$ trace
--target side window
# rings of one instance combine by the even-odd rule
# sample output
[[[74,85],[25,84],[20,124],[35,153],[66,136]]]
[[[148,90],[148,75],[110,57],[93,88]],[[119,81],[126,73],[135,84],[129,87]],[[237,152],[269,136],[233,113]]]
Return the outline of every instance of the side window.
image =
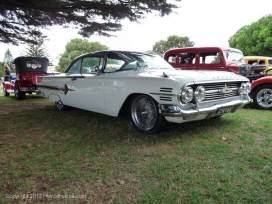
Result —
[[[126,62],[125,63],[123,54],[116,52],[108,52],[107,54],[107,58],[106,65],[104,71],[104,72],[108,73],[117,71],[118,70],[122,67],[122,69],[125,67],[123,67]],[[127,64],[129,64],[130,60],[128,59],[126,60],[128,60]]]
[[[221,63],[221,57],[220,52],[201,52],[200,55],[200,64],[216,64]]]
[[[166,61],[171,64],[175,64],[176,62],[176,60],[177,56],[175,55],[170,55],[168,56]]]
[[[67,72],[67,73],[74,74],[79,74],[81,69],[81,65],[82,59],[80,59],[75,62],[74,63]]]
[[[195,64],[195,60],[196,54],[194,53],[180,53],[179,56],[179,64]]]
[[[102,68],[103,62],[102,58],[98,57],[86,57],[82,59],[82,68],[81,72],[84,74],[88,73],[92,73],[97,72],[98,68]]]

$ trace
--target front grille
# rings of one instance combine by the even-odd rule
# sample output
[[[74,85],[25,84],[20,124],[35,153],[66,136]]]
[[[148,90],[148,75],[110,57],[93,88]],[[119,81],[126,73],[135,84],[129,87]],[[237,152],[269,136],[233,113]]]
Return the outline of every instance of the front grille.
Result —
[[[205,84],[201,85],[204,86],[206,91],[206,93],[204,101],[215,100],[228,98],[239,95],[238,93],[239,85],[241,84],[230,82],[232,83],[228,82],[230,83],[223,83]],[[231,92],[227,92],[226,90],[228,89],[229,91],[231,88]]]

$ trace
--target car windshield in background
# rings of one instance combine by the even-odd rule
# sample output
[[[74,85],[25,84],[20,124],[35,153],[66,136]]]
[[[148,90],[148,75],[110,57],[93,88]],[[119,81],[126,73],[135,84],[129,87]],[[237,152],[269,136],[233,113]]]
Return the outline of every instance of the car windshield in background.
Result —
[[[113,66],[115,65],[117,66],[121,66],[120,70],[135,69],[139,68],[158,69],[173,69],[171,65],[166,62],[163,58],[157,55],[143,53],[131,52],[108,52],[107,55],[107,62]]]
[[[224,55],[226,60],[226,62],[240,62],[245,63],[243,54],[238,52],[224,51]]]

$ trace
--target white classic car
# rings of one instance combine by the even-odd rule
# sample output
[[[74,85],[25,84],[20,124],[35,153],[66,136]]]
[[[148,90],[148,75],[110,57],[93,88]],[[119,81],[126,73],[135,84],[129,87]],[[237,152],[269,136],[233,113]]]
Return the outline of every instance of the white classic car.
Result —
[[[121,51],[100,51],[82,55],[76,58],[68,67],[65,72],[58,75],[44,76],[38,77],[43,80],[38,86],[37,92],[50,100],[55,101],[56,109],[63,110],[70,106],[113,116],[128,114],[134,127],[139,131],[146,134],[153,134],[163,130],[168,126],[169,122],[179,123],[207,119],[214,117],[219,117],[226,113],[233,112],[250,101],[248,94],[251,88],[248,78],[233,73],[220,71],[185,71],[171,67],[164,59],[157,55],[137,52]]]

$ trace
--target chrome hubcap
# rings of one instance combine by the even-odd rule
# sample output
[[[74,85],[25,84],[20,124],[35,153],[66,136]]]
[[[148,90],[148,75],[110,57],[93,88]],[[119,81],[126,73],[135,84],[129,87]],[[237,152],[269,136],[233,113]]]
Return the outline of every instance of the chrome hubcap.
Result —
[[[140,129],[144,131],[148,131],[152,129],[154,126],[156,122],[157,116],[157,112],[156,105],[152,100],[145,96],[138,96],[133,102],[131,109],[132,118],[134,122],[135,125]]]
[[[63,105],[61,101],[57,101],[56,104],[56,105],[58,109],[62,109]]]
[[[265,88],[267,89],[263,89],[258,92],[257,96],[257,100],[259,105],[265,108],[269,108],[272,107],[272,89]]]

